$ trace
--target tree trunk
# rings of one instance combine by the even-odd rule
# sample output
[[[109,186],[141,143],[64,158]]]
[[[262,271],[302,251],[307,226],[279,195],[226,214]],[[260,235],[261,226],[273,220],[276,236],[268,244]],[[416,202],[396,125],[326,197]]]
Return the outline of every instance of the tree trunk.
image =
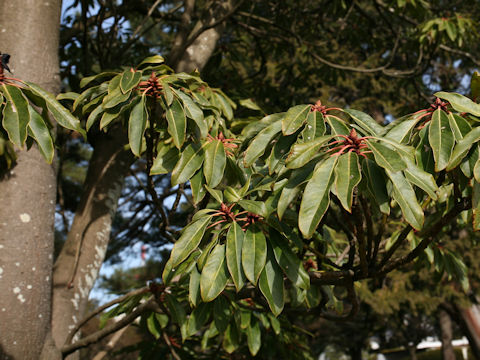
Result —
[[[105,256],[110,236],[112,222],[123,185],[124,178],[134,159],[130,150],[123,150],[123,146],[127,141],[126,134],[119,128],[115,128],[98,139],[90,162],[84,186],[84,192],[65,244],[54,266],[53,327],[53,335],[57,347],[62,347],[70,331],[82,317],[87,306],[89,294],[97,277]]]
[[[38,359],[50,328],[51,310],[51,286],[56,180],[54,167],[46,163],[34,145],[29,151],[17,149],[17,164],[0,183],[0,355],[0,359]],[[39,2],[30,0],[0,1],[0,51],[11,55],[10,67],[17,78],[34,82],[52,92],[56,92],[59,87],[59,75],[58,50],[61,1],[53,0]]]
[[[410,357],[411,360],[417,360],[416,347],[416,345],[408,345],[408,350]]]
[[[452,344],[453,337],[452,326],[452,322],[450,316],[445,310],[441,309],[439,311],[439,323],[441,332],[442,352],[442,360],[455,360],[456,358]]]
[[[456,307],[459,323],[468,339],[471,351],[476,359],[480,359],[480,305],[473,305],[468,308],[464,309]]]

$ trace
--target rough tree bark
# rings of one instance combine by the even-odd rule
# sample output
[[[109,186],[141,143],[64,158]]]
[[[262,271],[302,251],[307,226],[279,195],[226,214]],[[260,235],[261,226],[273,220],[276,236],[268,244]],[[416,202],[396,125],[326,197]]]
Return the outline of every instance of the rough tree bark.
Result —
[[[38,359],[50,328],[51,308],[51,280],[54,231],[53,233],[56,189],[55,167],[46,163],[34,145],[29,151],[17,149],[17,164],[0,183],[0,359]],[[52,92],[56,92],[60,85],[58,52],[61,0],[52,0],[39,2],[31,0],[0,1],[0,51],[11,54],[11,67],[15,77],[34,82]]]
[[[65,244],[54,267],[53,324],[53,335],[57,347],[63,346],[69,332],[83,316],[87,305],[89,295],[100,269],[107,248],[111,230],[112,221],[120,195],[123,180],[128,173],[130,166],[134,159],[127,151],[118,151],[128,141],[117,133],[98,141],[91,159],[84,186],[85,190]],[[178,71],[191,71],[195,69],[201,70],[206,64],[214,50],[223,29],[214,27],[199,35],[190,46],[184,47],[187,37],[175,44],[172,53],[181,53],[177,64],[170,64]],[[187,13],[183,18],[185,30],[189,26],[190,18]],[[73,283],[69,284],[73,276]]]
[[[456,358],[453,347],[452,342],[453,338],[452,323],[450,316],[445,310],[441,309],[439,311],[439,323],[441,332],[442,354],[442,360],[455,360]]]
[[[456,307],[457,317],[458,323],[459,323],[468,339],[471,350],[476,359],[480,359],[480,306],[475,304],[467,308],[462,308]]]

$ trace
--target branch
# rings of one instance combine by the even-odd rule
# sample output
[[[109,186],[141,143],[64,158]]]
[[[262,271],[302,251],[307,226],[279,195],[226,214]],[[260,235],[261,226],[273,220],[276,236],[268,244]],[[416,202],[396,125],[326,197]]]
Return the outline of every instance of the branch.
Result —
[[[103,305],[98,308],[90,313],[80,321],[70,333],[65,342],[64,346],[71,344],[72,340],[75,335],[80,329],[82,327],[91,319],[108,308],[114,305],[122,302],[129,297],[149,292],[149,287],[144,287],[130,292]]]
[[[148,311],[159,308],[155,306],[156,302],[154,299],[150,299],[150,300],[140,305],[133,311],[125,316],[117,322],[114,323],[109,326],[107,326],[101,330],[90,335],[70,345],[64,345],[61,351],[64,357],[80,349],[88,346],[99,341],[105,337],[119,330],[133,322],[135,319],[146,311]]]

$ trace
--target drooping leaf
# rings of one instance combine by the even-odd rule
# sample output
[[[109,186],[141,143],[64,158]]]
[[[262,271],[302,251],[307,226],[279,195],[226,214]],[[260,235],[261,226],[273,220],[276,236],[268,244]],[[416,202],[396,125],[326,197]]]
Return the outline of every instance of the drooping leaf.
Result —
[[[456,167],[462,160],[466,156],[473,144],[474,144],[480,140],[480,127],[475,127],[467,134],[466,134],[462,140],[458,141],[453,150],[450,160],[446,169],[449,171]]]
[[[193,306],[197,306],[200,302],[201,301],[200,288],[200,279],[201,275],[198,271],[196,267],[194,267],[190,273],[189,286],[189,301]]]
[[[133,71],[133,68],[132,71],[130,70],[124,72],[121,79],[120,84],[121,91],[125,94],[127,93],[136,87],[140,81],[142,76],[142,72],[137,71]]]
[[[187,332],[187,336],[189,337],[195,334],[200,331],[203,326],[207,321],[211,314],[212,307],[212,303],[201,303],[193,310],[188,319]]]
[[[254,224],[248,227],[244,237],[242,249],[242,264],[244,272],[247,278],[252,284],[256,285],[261,272],[265,264],[267,252],[267,248],[265,236],[260,228]]]
[[[85,131],[82,128],[79,120],[75,117],[64,107],[58,102],[52,94],[46,91],[40,87],[32,83],[26,82],[29,88],[34,93],[44,99],[48,109],[58,123],[62,126],[68,129],[77,131],[85,137],[86,135]]]
[[[358,156],[355,152],[349,152],[340,156],[339,156],[337,164],[335,168],[335,182],[336,194],[342,205],[347,211],[351,212],[353,193],[355,187],[357,186],[361,179],[361,175]]]
[[[397,150],[388,147],[380,143],[367,140],[368,147],[373,153],[377,164],[382,167],[393,172],[400,171],[406,168],[406,163],[402,158]]]
[[[53,161],[54,151],[54,147],[52,137],[46,123],[45,122],[41,115],[30,106],[29,105],[30,119],[28,126],[31,135],[36,141],[38,145],[40,151],[42,155],[46,160],[49,164]]]
[[[290,135],[296,132],[306,121],[312,105],[305,104],[303,105],[298,105],[293,107],[288,110],[284,117],[282,121],[282,131],[284,135]]]
[[[138,158],[141,154],[142,150],[143,137],[147,123],[148,119],[148,115],[146,107],[146,99],[144,95],[138,99],[140,100],[133,106],[129,119],[128,126],[128,134],[129,142],[131,150]]]
[[[242,250],[244,239],[244,233],[240,226],[235,221],[230,228],[227,234],[226,245],[226,259],[228,268],[236,288],[237,292],[243,287],[246,278],[242,266]]]
[[[404,171],[406,179],[417,186],[425,191],[433,200],[437,200],[437,195],[438,187],[432,175],[419,167],[412,161],[408,163],[408,167]]]
[[[350,115],[356,124],[360,126],[363,130],[367,131],[369,135],[381,135],[384,131],[383,127],[380,125],[369,115],[360,111],[352,109],[344,109],[343,111]]]
[[[229,278],[229,274],[226,262],[225,253],[225,244],[217,244],[208,257],[207,261],[203,268],[200,281],[200,287],[202,299],[203,301],[208,302],[213,300],[222,292],[226,285]]]
[[[223,144],[220,140],[213,140],[205,146],[205,159],[203,168],[206,181],[209,186],[213,188],[217,186],[221,182],[225,168],[226,164],[226,157],[225,150]]]
[[[324,161],[315,169],[312,177],[307,184],[303,196],[300,208],[299,217],[298,221],[300,230],[306,238],[310,238],[314,233],[324,214],[328,208],[330,200],[329,195],[330,191],[330,187],[333,181],[334,168],[338,157],[334,156]]]
[[[281,313],[284,307],[285,300],[283,276],[283,272],[276,262],[273,252],[269,247],[266,262],[259,279],[259,286],[262,293],[266,299],[273,314],[277,316]]]
[[[214,321],[215,325],[219,332],[224,332],[228,326],[231,318],[232,314],[230,310],[229,302],[225,296],[219,296],[214,302],[214,307],[213,311],[214,317]]]
[[[306,125],[304,129],[301,134],[304,141],[310,141],[316,138],[324,135],[326,129],[325,124],[325,120],[321,112],[317,111],[312,111],[308,113],[307,118]]]
[[[257,321],[255,317],[251,317],[251,322],[247,328],[246,327],[247,338],[247,342],[249,350],[252,356],[255,356],[258,352],[261,346],[261,335],[260,324],[258,320]]]
[[[208,131],[207,123],[204,119],[203,112],[189,96],[183,92],[172,88],[172,90],[182,101],[186,116],[193,120],[199,128],[202,139],[203,138],[207,137]]]
[[[435,161],[435,171],[440,171],[446,168],[452,154],[454,143],[454,135],[450,127],[449,120],[447,114],[440,109],[436,109],[432,115],[432,119],[429,125],[429,140],[431,148],[432,148]]]
[[[448,101],[455,110],[461,113],[465,112],[476,116],[480,116],[480,104],[475,103],[468,98],[460,94],[456,93],[440,92],[433,94],[437,97]]]
[[[186,226],[183,231],[180,237],[175,244],[172,250],[170,257],[172,261],[172,266],[174,268],[184,260],[197,248],[201,241],[205,232],[205,231],[211,220],[212,216],[208,215]]]
[[[8,135],[9,140],[20,148],[22,148],[25,143],[27,136],[27,129],[30,119],[29,105],[27,100],[19,88],[11,85],[2,84],[2,93],[6,100],[6,105],[4,106],[2,124]]]
[[[388,177],[392,180],[393,188],[393,196],[399,205],[405,218],[410,225],[417,230],[422,228],[424,220],[424,214],[422,209],[417,200],[415,192],[409,182],[407,181],[402,172],[391,172],[386,170]]]
[[[183,342],[187,337],[187,320],[185,311],[179,302],[175,298],[173,295],[166,293],[165,296],[165,302],[172,316],[180,328],[181,332]]]
[[[157,155],[153,163],[150,173],[151,175],[166,174],[172,172],[179,159],[179,153],[178,149],[171,144],[160,143],[157,149]]]
[[[368,186],[371,191],[373,195],[375,200],[379,206],[381,212],[388,215],[390,212],[390,206],[389,204],[390,200],[387,191],[386,182],[383,173],[378,165],[373,161],[367,159],[366,164],[367,166],[363,167],[368,178]]]
[[[196,144],[190,144],[181,152],[180,158],[178,162],[173,169],[171,178],[172,186],[183,183],[189,180],[202,165],[204,161],[204,148],[199,146]]]
[[[322,136],[313,140],[298,144],[295,144],[292,148],[285,162],[286,166],[291,169],[299,168],[303,166],[311,160],[314,156],[318,154],[321,147],[325,145],[329,141],[334,137],[332,136]]]
[[[281,130],[282,123],[281,121],[277,121],[272,124],[268,126],[264,129],[260,131],[250,144],[245,152],[244,162],[244,166],[247,167],[251,166],[260,156],[262,156],[265,150],[270,143],[274,136],[278,134]]]
[[[166,116],[168,124],[168,133],[172,136],[175,146],[180,149],[185,140],[186,134],[186,120],[185,113],[181,104],[177,99],[173,99],[172,103],[166,110]]]

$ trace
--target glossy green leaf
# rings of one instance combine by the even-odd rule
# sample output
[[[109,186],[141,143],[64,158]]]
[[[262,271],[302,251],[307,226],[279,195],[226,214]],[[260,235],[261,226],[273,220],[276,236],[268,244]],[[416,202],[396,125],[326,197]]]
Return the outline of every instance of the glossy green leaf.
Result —
[[[267,252],[267,248],[265,236],[260,228],[254,224],[248,227],[244,237],[242,249],[242,264],[244,272],[247,278],[252,284],[256,285],[261,272],[265,264]]]
[[[228,120],[231,120],[233,117],[233,110],[231,105],[223,95],[217,92],[214,93],[215,98],[218,102],[223,113]]]
[[[401,172],[391,172],[386,170],[388,176],[391,180],[393,185],[393,197],[399,205],[406,220],[411,226],[417,230],[422,228],[424,220],[424,214],[422,209],[418,202],[413,188]]]
[[[404,171],[406,179],[413,184],[417,186],[426,192],[433,200],[437,200],[437,195],[438,187],[432,175],[419,167],[412,161],[408,163],[408,167]]]
[[[276,317],[283,311],[285,300],[283,276],[283,272],[276,262],[273,252],[269,247],[266,262],[259,279],[259,288],[267,301],[272,312]]]
[[[449,120],[447,114],[440,109],[436,109],[432,115],[432,119],[429,125],[429,140],[431,148],[432,148],[435,161],[435,171],[440,171],[446,168],[450,158],[454,144],[454,135],[450,127]]]
[[[34,93],[44,99],[48,109],[58,123],[62,126],[68,129],[77,131],[85,137],[86,135],[85,131],[81,127],[79,119],[75,117],[64,107],[58,102],[52,94],[44,90],[40,87],[32,83],[26,83],[33,92]]]
[[[171,105],[166,110],[166,116],[168,124],[168,133],[172,136],[175,146],[180,149],[185,140],[186,134],[186,120],[185,113],[181,104],[177,99],[174,99]]]
[[[473,173],[475,180],[480,183],[480,157],[476,162],[474,166]]]
[[[188,322],[187,329],[187,336],[189,337],[195,334],[200,330],[210,317],[212,308],[212,304],[208,303],[200,303],[192,312],[189,317]]]
[[[272,247],[276,261],[285,273],[291,282],[297,287],[304,289],[308,289],[310,286],[310,279],[308,274],[304,268],[301,260],[292,251],[287,239],[275,230],[271,230],[270,233],[269,241]]]
[[[472,128],[468,122],[463,117],[453,113],[449,113],[448,115],[450,127],[454,133],[454,137],[457,142],[461,140]]]
[[[201,274],[200,285],[202,300],[208,302],[213,300],[222,292],[226,285],[229,278],[229,274],[226,262],[225,253],[225,244],[217,244],[209,256],[204,266]]]
[[[227,234],[226,243],[226,259],[228,268],[236,288],[237,292],[243,287],[246,278],[242,266],[242,250],[244,239],[244,232],[236,221],[230,227]]]
[[[454,148],[449,162],[447,167],[447,171],[449,171],[457,166],[467,154],[472,146],[474,144],[480,140],[480,127],[474,127],[469,133],[464,136],[464,138],[457,143]]]
[[[305,188],[300,208],[299,217],[298,221],[300,230],[306,238],[310,238],[315,231],[323,216],[328,208],[330,200],[329,195],[330,191],[330,187],[333,181],[334,168],[338,157],[333,156],[321,163],[315,170],[312,177]]]
[[[366,166],[364,166],[364,170],[367,175],[368,179],[368,186],[373,195],[375,200],[379,206],[381,212],[388,215],[390,212],[390,200],[387,191],[385,178],[381,169],[376,163],[372,161],[367,159],[366,162]]]
[[[455,110],[461,113],[465,112],[476,116],[480,116],[480,104],[475,103],[470,99],[460,94],[456,93],[440,92],[433,94],[437,97],[448,101]]]
[[[29,105],[30,119],[28,126],[31,136],[36,140],[39,149],[42,155],[46,160],[49,164],[53,161],[54,151],[54,147],[53,140],[47,125],[41,115],[30,106]]]
[[[410,120],[403,121],[397,124],[388,131],[385,135],[385,137],[389,138],[398,142],[399,143],[408,143],[412,132],[419,120],[417,119],[412,119]]]
[[[475,71],[472,76],[471,81],[470,87],[471,93],[472,98],[474,102],[477,102],[480,98],[480,73],[479,75],[478,71]]]
[[[295,136],[291,135],[292,136],[281,136],[278,140],[274,145],[267,160],[267,163],[270,175],[274,173],[278,169],[285,163],[285,159],[290,150],[293,143],[297,140]]]
[[[154,160],[150,173],[152,175],[164,174],[171,173],[179,159],[179,153],[178,149],[171,144],[160,143],[157,149],[157,155]]]
[[[400,155],[397,149],[393,149],[386,146],[380,143],[368,140],[366,140],[368,147],[373,153],[377,164],[382,167],[393,172],[400,171],[406,168],[406,164]]]
[[[190,184],[194,203],[197,204],[203,199],[207,192],[204,186],[206,184],[205,183],[202,170],[197,172],[197,173],[190,178]]]
[[[277,206],[277,212],[280,220],[282,218],[286,210],[294,201],[299,193],[301,189],[301,185],[308,180],[311,176],[314,168],[314,164],[309,164],[303,168],[296,171],[289,178],[287,184],[283,187]]]
[[[179,302],[175,298],[172,294],[165,293],[165,302],[168,308],[171,315],[176,322],[180,328],[183,342],[187,337],[187,320],[185,311]]]
[[[182,101],[186,116],[194,121],[198,127],[202,138],[206,138],[208,133],[208,129],[207,124],[204,118],[203,112],[189,96],[181,91],[172,88],[172,90]]]
[[[250,144],[245,152],[244,162],[244,166],[247,167],[251,166],[258,158],[264,154],[265,150],[270,144],[274,136],[278,134],[281,131],[282,123],[281,121],[276,121],[259,132],[257,136],[253,140]]]
[[[129,70],[128,70],[123,73],[120,82],[120,88],[122,92],[122,93],[126,94],[133,89],[138,85],[140,81],[142,76],[142,72],[137,71],[133,71],[133,69]]]
[[[312,105],[305,104],[303,105],[298,105],[291,108],[286,112],[285,116],[282,121],[282,131],[284,135],[290,135],[296,132],[306,121]]]
[[[314,156],[318,154],[320,150],[327,142],[333,138],[333,136],[322,136],[314,140],[294,145],[291,150],[285,162],[286,166],[291,169],[299,168],[303,166],[311,160]]]
[[[356,124],[360,126],[363,130],[367,131],[369,135],[381,135],[384,131],[383,127],[380,125],[369,115],[360,111],[352,109],[344,109],[343,111],[348,114],[349,114]]]
[[[232,314],[230,310],[229,302],[225,296],[219,296],[214,302],[214,310],[213,308],[214,320],[215,326],[219,332],[224,332],[228,326],[229,322],[231,318]]]
[[[473,229],[476,231],[480,230],[480,184],[476,181],[473,182],[472,201],[473,223]]]
[[[211,214],[202,218],[186,226],[183,231],[180,237],[175,244],[172,250],[170,257],[172,261],[172,266],[174,268],[184,260],[197,248],[200,243],[202,239],[206,229],[212,218]]]
[[[226,332],[225,330],[222,346],[225,351],[230,354],[234,352],[240,345],[240,334],[235,323],[236,322],[231,322],[228,326]]]
[[[160,338],[161,334],[161,327],[156,318],[154,312],[153,312],[148,316],[147,321],[147,327],[151,335],[152,334],[157,340]]]
[[[267,207],[265,203],[265,202],[260,201],[248,200],[239,200],[238,203],[243,209],[255,214],[259,215],[263,217],[267,217],[268,213]]]
[[[326,128],[325,124],[325,120],[321,112],[317,111],[312,111],[308,113],[307,118],[306,125],[304,129],[301,134],[304,141],[310,141],[314,139],[324,135]]]
[[[131,94],[131,92],[129,92],[125,94],[119,89],[121,88],[116,88],[113,92],[109,93],[103,99],[102,104],[105,109],[110,109],[115,107],[118,105],[127,101]]]
[[[339,135],[337,134],[347,135],[350,133],[350,129],[344,121],[339,118],[335,116],[329,115],[327,115],[326,118],[329,125],[331,129],[331,133],[334,134]]]
[[[19,88],[10,85],[2,84],[2,93],[6,100],[6,105],[4,106],[2,124],[8,135],[9,140],[17,146],[21,148],[24,146],[27,136],[27,129],[30,119],[29,105],[27,100]]]
[[[221,182],[225,168],[226,164],[226,157],[225,150],[223,144],[220,140],[214,140],[206,145],[205,150],[205,159],[203,169],[206,181],[209,186],[213,188],[217,186]]]
[[[181,153],[180,158],[178,162],[172,172],[171,182],[173,187],[178,184],[184,183],[189,180],[202,165],[204,161],[204,148],[199,146],[196,144],[189,144]]]
[[[119,73],[115,72],[104,72],[99,74],[98,74],[87,77],[81,79],[80,84],[80,88],[82,88],[86,86],[90,83],[95,80],[107,78],[110,78],[115,76]]]
[[[128,126],[128,134],[129,142],[131,150],[135,155],[139,157],[142,152],[142,148],[143,138],[148,119],[148,115],[146,107],[146,99],[144,95],[138,99],[140,100],[133,106],[130,116]]]
[[[90,113],[87,119],[86,126],[86,130],[89,131],[90,129],[94,124],[103,112],[105,110],[102,105],[103,104],[100,104]]]
[[[137,67],[142,69],[143,65],[152,64],[158,65],[164,63],[164,59],[162,56],[158,55],[154,55],[144,59]]]
[[[358,155],[354,152],[349,152],[340,156],[339,156],[337,164],[335,168],[335,182],[336,194],[342,205],[347,211],[351,212],[353,193],[355,187],[357,186],[361,179],[361,175]]]
[[[189,301],[193,306],[197,306],[201,301],[200,288],[200,280],[201,274],[200,274],[195,266],[190,273],[189,284]]]
[[[261,335],[260,324],[258,320],[257,321],[255,317],[251,317],[251,321],[250,326],[246,327],[247,341],[248,347],[250,352],[252,356],[255,356],[258,352],[261,346]]]

